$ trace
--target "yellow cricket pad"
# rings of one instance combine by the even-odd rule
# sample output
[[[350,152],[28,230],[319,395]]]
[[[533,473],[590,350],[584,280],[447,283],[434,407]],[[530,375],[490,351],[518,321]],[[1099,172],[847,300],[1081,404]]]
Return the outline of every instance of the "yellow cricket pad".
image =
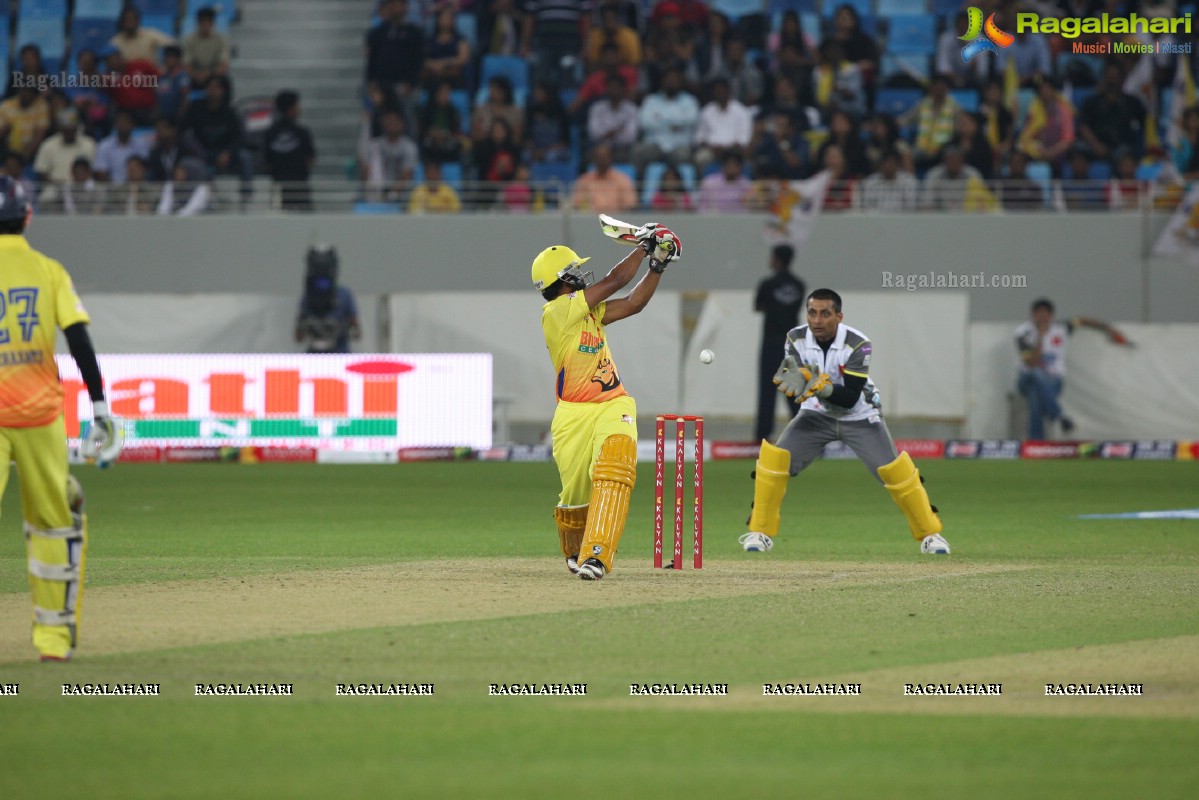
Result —
[[[755,469],[754,502],[747,530],[763,533],[773,538],[778,532],[781,516],[781,505],[785,495],[790,474],[790,454],[788,450],[772,445],[763,439]]]
[[[614,557],[626,523],[631,494],[636,478],[637,453],[635,440],[629,436],[613,435],[604,440],[592,471],[592,491],[590,509],[579,555],[580,562],[590,558],[597,558],[604,564],[606,572],[612,572]]]
[[[26,524],[26,544],[29,584],[34,603],[33,644],[42,655],[66,657],[77,644],[78,630],[85,572],[87,537],[87,514],[76,515],[71,529],[45,529]]]
[[[573,508],[555,507],[555,515],[562,551],[564,557],[577,556],[580,552],[588,515],[589,505]]]
[[[942,532],[942,522],[932,508],[927,494],[922,484],[919,473],[907,452],[902,452],[896,460],[878,468],[878,474],[894,501],[905,515],[914,538],[919,542],[928,535]]]

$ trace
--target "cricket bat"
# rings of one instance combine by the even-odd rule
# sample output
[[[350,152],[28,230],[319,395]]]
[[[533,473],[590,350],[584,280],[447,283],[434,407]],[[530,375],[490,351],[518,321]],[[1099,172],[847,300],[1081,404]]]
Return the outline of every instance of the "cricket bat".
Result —
[[[600,213],[599,218],[604,235],[630,246],[637,246],[638,242],[634,234],[640,227]]]

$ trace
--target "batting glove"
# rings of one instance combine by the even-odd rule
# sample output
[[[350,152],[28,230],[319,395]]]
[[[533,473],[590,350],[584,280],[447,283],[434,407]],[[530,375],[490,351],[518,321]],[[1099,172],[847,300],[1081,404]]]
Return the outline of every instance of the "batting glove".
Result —
[[[635,231],[633,235],[647,254],[652,254],[656,246],[655,236],[658,231],[665,228],[660,223],[650,222]]]
[[[658,227],[653,240],[654,246],[650,261],[650,269],[659,273],[663,272],[668,264],[681,256],[681,240],[673,232],[666,228]]]
[[[94,459],[98,467],[104,468],[116,460],[122,450],[124,439],[124,432],[111,418],[106,401],[94,401],[93,406],[93,420],[82,446],[83,456]]]

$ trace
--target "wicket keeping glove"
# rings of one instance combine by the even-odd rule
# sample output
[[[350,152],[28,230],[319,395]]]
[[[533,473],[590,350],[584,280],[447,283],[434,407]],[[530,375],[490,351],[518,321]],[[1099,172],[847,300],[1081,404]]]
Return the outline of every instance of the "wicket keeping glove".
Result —
[[[802,394],[811,377],[810,371],[805,367],[800,367],[796,359],[792,356],[786,356],[772,379],[777,388],[788,397],[795,397]]]
[[[834,388],[829,375],[820,371],[816,365],[805,365],[805,371],[810,375],[798,400],[802,402],[813,396],[823,399],[828,398],[832,393]]]
[[[93,420],[81,449],[85,457],[94,459],[97,466],[104,468],[116,460],[122,450],[124,439],[124,430],[115,423],[109,413],[107,401],[93,401]]]

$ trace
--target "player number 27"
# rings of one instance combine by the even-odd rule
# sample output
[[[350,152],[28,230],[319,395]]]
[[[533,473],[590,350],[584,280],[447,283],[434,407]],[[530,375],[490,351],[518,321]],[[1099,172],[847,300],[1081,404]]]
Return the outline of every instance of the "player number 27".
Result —
[[[21,331],[21,338],[22,342],[28,342],[32,339],[33,333],[39,322],[36,310],[38,291],[37,287],[16,287],[8,289],[7,297],[0,291],[0,344],[7,344],[10,340],[10,331],[2,325],[10,307],[14,309],[21,307],[16,312],[16,319]]]

